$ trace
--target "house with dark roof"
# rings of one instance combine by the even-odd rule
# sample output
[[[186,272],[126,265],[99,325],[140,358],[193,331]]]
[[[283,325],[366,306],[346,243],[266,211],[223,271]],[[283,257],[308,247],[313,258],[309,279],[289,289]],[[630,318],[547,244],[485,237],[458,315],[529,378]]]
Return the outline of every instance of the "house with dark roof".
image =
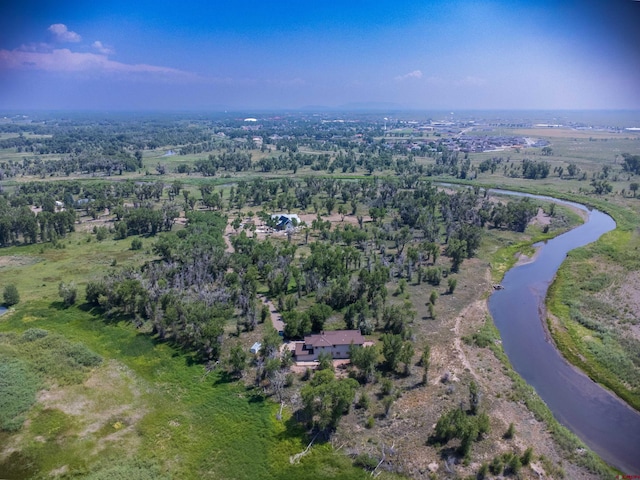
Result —
[[[351,345],[363,346],[366,340],[359,330],[338,330],[323,332],[316,334],[305,336],[304,342],[296,344],[296,348],[294,354],[296,361],[300,362],[305,361],[316,361],[320,353],[325,352],[331,354],[333,359],[350,359],[349,352]]]
[[[286,230],[297,226],[301,223],[298,215],[294,214],[276,214],[271,216],[275,223],[275,229],[279,231]]]

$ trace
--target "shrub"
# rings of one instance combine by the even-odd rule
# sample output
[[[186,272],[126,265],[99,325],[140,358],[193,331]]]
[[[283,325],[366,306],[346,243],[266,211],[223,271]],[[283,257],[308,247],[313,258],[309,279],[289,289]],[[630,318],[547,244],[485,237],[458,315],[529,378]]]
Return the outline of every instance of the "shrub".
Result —
[[[43,329],[35,328],[31,328],[25,331],[24,331],[22,335],[22,339],[27,342],[31,342],[37,340],[37,339],[46,337],[48,335],[48,331]]]
[[[489,466],[489,469],[493,475],[498,475],[503,472],[504,465],[502,461],[499,457],[495,457]]]
[[[512,439],[515,435],[515,427],[513,423],[510,423],[508,428],[504,435],[502,436],[506,439]]]
[[[108,234],[108,230],[106,227],[102,226],[101,227],[97,227],[95,231],[97,241],[102,241],[106,239]]]
[[[23,413],[35,402],[36,394],[40,383],[37,377],[28,368],[26,364],[18,360],[4,357],[0,357],[0,430],[11,431],[16,431],[20,429],[24,421]]]
[[[131,243],[131,250],[141,250],[143,245],[142,240],[141,240],[138,238],[134,238]]]
[[[59,285],[59,294],[63,301],[65,307],[69,307],[76,303],[77,291],[75,284],[72,282],[68,284],[61,282]]]
[[[15,305],[20,302],[20,298],[16,285],[10,284],[5,287],[3,294],[4,303],[8,307]]]
[[[87,348],[84,344],[77,343],[75,344],[70,344],[67,353],[68,357],[78,364],[87,367],[91,367],[99,365],[102,361],[102,358],[97,354]]]
[[[354,461],[354,465],[361,467],[367,470],[374,470],[378,464],[378,460],[370,455],[366,453],[358,454]]]
[[[100,304],[99,300],[101,296],[107,296],[107,287],[103,282],[99,281],[94,281],[92,282],[88,282],[86,288],[86,299],[87,303],[91,304],[96,306]]]
[[[373,428],[375,425],[375,419],[373,416],[369,416],[371,417],[368,417],[366,422],[365,425],[366,428],[369,429]]]

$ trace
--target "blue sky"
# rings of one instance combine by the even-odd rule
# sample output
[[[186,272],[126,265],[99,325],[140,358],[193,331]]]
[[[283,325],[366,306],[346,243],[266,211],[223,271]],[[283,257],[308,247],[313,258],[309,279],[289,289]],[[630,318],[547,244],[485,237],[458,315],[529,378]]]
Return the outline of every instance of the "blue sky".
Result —
[[[640,109],[640,0],[534,1],[425,1],[303,0],[244,2],[135,0],[105,2],[24,0],[0,7],[0,109],[183,110],[299,108],[310,105],[335,106],[371,102],[417,109]]]

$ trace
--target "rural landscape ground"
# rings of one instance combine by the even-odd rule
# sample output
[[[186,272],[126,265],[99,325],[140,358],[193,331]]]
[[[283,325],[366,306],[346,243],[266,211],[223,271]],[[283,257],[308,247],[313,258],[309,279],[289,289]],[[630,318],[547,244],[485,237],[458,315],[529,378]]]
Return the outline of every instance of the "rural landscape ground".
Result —
[[[640,193],[640,116],[632,112],[522,112],[433,113],[324,113],[318,114],[79,115],[33,114],[0,120],[0,286],[7,311],[0,316],[0,478],[181,479],[316,478],[536,478],[601,479],[624,473],[603,461],[557,421],[535,391],[512,369],[486,303],[509,267],[535,259],[534,244],[567,231],[586,220],[582,211],[548,201],[513,199],[490,190],[498,188],[545,195],[592,206],[613,216],[617,227],[596,242],[572,252],[559,269],[542,309],[550,337],[568,360],[634,408],[640,411]],[[358,328],[373,345],[355,353],[354,362],[297,366],[281,343],[300,341],[312,331]],[[296,214],[301,222],[276,230],[273,214]],[[275,316],[285,321],[284,339],[272,327]],[[263,345],[257,354],[248,351],[256,341]]]

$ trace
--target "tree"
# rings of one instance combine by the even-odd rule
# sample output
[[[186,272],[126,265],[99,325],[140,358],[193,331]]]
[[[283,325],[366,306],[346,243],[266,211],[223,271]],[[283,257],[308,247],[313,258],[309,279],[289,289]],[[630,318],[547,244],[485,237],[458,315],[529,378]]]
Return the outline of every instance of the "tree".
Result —
[[[401,335],[393,334],[382,334],[382,351],[388,370],[395,371],[399,363],[405,363],[405,374],[409,372],[410,363],[414,353],[413,345],[411,341],[403,341]]]
[[[435,305],[436,302],[439,296],[437,291],[433,290],[432,289],[431,295],[430,293],[429,303],[433,305]]]
[[[479,389],[477,385],[474,381],[471,381],[469,388],[469,392],[470,414],[476,415],[478,411],[480,404],[481,395]]]
[[[457,272],[465,257],[467,257],[467,242],[464,240],[459,240],[456,238],[450,238],[444,253],[451,258],[452,262],[451,271]]]
[[[428,372],[430,365],[430,346],[426,343],[421,357],[421,365],[423,369],[423,383],[426,385],[428,381]]]
[[[379,354],[379,350],[377,345],[366,347],[355,345],[350,345],[350,355],[351,364],[360,370],[366,382],[372,381],[374,377],[376,364],[377,364]]]
[[[504,435],[502,436],[506,439],[512,439],[515,435],[515,427],[513,423],[510,423],[508,428]]]
[[[636,193],[639,187],[639,183],[635,182],[633,183],[631,183],[629,187],[629,190],[633,192],[633,196],[634,198],[636,197]]]
[[[277,330],[270,325],[265,326],[265,332],[263,337],[262,344],[261,352],[264,357],[270,357],[275,356],[282,342],[282,339],[279,334]]]
[[[5,286],[3,294],[4,303],[8,307],[15,305],[19,303],[20,299],[19,293],[16,286],[14,284],[10,284]]]
[[[77,288],[73,282],[66,284],[64,282],[60,282],[59,287],[59,295],[62,299],[65,307],[70,307],[75,303],[77,295]]]
[[[228,362],[233,374],[237,376],[241,376],[246,366],[246,360],[247,356],[246,352],[243,347],[240,343],[236,343],[230,350]]]
[[[448,280],[448,292],[449,294],[453,294],[457,285],[457,279],[452,277],[449,277]]]
[[[301,395],[305,410],[313,426],[322,431],[335,428],[341,416],[347,412],[351,404],[354,400],[358,384],[356,380],[349,378],[337,380],[332,370],[321,370],[314,375],[309,384],[305,385],[301,391]]]
[[[323,330],[325,321],[330,317],[333,311],[331,307],[325,304],[321,303],[316,303],[309,308],[307,312],[309,318],[311,322],[311,327],[313,332],[319,332]]]
[[[401,347],[400,353],[398,357],[399,362],[404,363],[404,374],[409,376],[411,363],[414,353],[414,349],[413,345],[411,341],[404,341]]]

